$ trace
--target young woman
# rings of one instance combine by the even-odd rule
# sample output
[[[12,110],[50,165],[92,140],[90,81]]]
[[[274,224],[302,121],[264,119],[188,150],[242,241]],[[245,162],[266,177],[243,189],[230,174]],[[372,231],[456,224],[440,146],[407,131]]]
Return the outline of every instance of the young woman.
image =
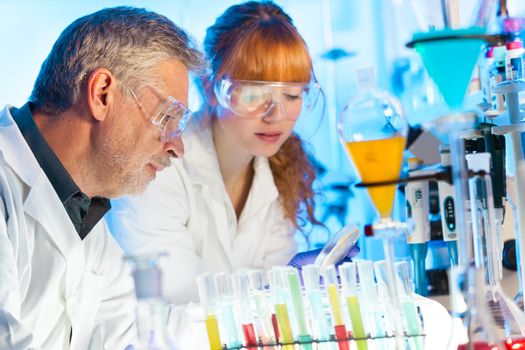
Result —
[[[158,175],[143,196],[115,201],[110,221],[113,233],[128,254],[140,254],[165,251],[169,255],[164,260],[165,295],[170,301],[177,304],[198,300],[194,277],[201,272],[233,271],[241,267],[262,268],[287,264],[296,251],[294,233],[305,220],[315,222],[312,184],[315,174],[304,150],[301,139],[292,130],[298,118],[309,111],[317,101],[320,89],[314,78],[311,58],[305,43],[287,14],[273,2],[247,2],[227,9],[207,31],[204,48],[210,62],[210,74],[201,81],[206,102],[184,135],[185,155],[183,159],[176,159],[170,167]]]

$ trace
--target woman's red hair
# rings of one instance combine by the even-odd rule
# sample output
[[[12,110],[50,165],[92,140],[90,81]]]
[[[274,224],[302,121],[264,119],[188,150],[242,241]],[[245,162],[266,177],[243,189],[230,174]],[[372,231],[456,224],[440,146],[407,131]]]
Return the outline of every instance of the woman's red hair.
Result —
[[[235,79],[292,82],[310,82],[313,74],[311,57],[304,41],[294,26],[290,17],[278,6],[272,2],[261,2],[251,1],[229,7],[216,21],[215,24],[207,29],[204,48],[211,65],[211,79],[216,81],[224,77]],[[314,194],[313,185],[316,175],[299,136],[293,132],[275,155],[271,156],[269,160],[275,183],[279,191],[284,212],[297,228],[301,227],[301,217],[315,224],[319,223],[314,216]]]

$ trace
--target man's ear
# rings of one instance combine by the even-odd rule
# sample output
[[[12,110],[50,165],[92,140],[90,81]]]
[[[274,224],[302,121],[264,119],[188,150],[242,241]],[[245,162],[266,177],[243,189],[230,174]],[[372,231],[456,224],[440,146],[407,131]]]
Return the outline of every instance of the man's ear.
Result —
[[[86,100],[92,116],[99,121],[103,121],[108,113],[110,104],[114,101],[114,93],[117,87],[117,82],[112,73],[108,69],[100,68],[92,72],[87,79],[86,94]]]
[[[214,107],[218,106],[218,102],[214,92],[214,88],[213,84],[209,79],[205,79],[202,83],[204,92],[204,94],[207,105]]]

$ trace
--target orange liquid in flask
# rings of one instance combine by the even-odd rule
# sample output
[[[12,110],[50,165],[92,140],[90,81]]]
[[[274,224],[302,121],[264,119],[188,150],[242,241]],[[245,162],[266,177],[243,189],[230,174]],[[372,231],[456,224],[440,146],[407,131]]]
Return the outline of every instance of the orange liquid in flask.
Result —
[[[362,181],[366,183],[370,183],[398,179],[402,165],[403,153],[405,146],[405,138],[401,136],[395,136],[390,138],[376,140],[347,142],[346,145],[349,153],[357,169]],[[391,216],[395,194],[396,185],[387,185],[385,186],[376,186],[367,188],[369,195],[381,218],[387,218]]]

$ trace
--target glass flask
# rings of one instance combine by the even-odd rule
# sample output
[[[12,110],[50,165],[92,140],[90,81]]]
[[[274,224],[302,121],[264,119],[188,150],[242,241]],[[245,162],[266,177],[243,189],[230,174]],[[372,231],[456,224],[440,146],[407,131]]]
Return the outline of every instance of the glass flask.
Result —
[[[408,130],[408,126],[399,101],[388,93],[375,88],[375,74],[373,68],[362,69],[357,72],[359,89],[358,95],[350,101],[338,119],[338,130],[344,146],[362,182],[366,186],[369,197],[377,212],[379,219],[373,226],[374,234],[383,239],[383,243],[386,262],[386,290],[394,307],[393,316],[395,320],[393,325],[397,349],[403,349],[403,333],[398,291],[395,275],[393,242],[395,237],[405,233],[405,225],[392,221],[392,212],[396,189],[396,183],[399,179]]]
[[[132,272],[137,300],[137,307],[136,311],[138,336],[138,343],[133,348],[137,350],[173,350],[178,349],[172,336],[168,333],[167,329],[169,310],[168,306],[162,296],[162,272],[158,264],[159,255],[131,256],[126,258],[132,267]]]
[[[490,172],[490,153],[466,154],[468,169],[475,174],[468,179],[473,235],[474,263],[468,267],[468,272],[462,277],[456,278],[456,288],[460,289],[464,299],[464,312],[459,315],[463,320],[464,329],[466,338],[459,342],[458,349],[484,349],[520,349],[525,348],[525,315],[513,301],[504,292],[501,287],[498,270],[498,241],[496,224],[497,220],[495,212]]]

